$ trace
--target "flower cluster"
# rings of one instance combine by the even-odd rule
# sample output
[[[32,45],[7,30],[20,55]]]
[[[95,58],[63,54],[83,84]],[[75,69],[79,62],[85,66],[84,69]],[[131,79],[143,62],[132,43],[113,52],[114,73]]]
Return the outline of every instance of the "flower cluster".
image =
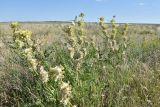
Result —
[[[60,89],[60,102],[64,104],[64,105],[68,105],[70,103],[71,91],[71,85],[70,87],[69,83],[63,82],[61,82]]]
[[[42,82],[46,83],[49,79],[48,76],[48,72],[44,70],[44,67],[42,65],[40,68],[40,74],[42,81]]]
[[[116,24],[115,18],[114,16],[110,23],[111,25],[111,29],[107,29],[107,26],[106,25],[103,17],[101,17],[99,23],[101,29],[104,36],[103,35],[104,41],[105,50],[102,50],[107,53],[106,55],[100,54],[102,53],[101,51],[99,55],[101,59],[103,56],[104,58],[102,59],[111,58],[107,60],[109,60],[112,58],[110,57],[115,57],[115,56],[117,57],[119,53],[119,58],[122,59],[122,62],[125,62],[126,58],[126,51],[125,51],[127,47],[127,36],[126,36],[128,29],[128,24],[125,24],[124,27],[122,25],[122,30],[120,31],[117,29],[121,28],[121,26],[117,27],[119,26]],[[122,36],[119,36],[120,35]]]
[[[63,73],[64,75],[64,70],[63,72],[64,68],[61,66],[62,67],[58,66],[57,66],[53,68],[50,68],[50,72],[49,72],[53,79],[54,77],[55,79],[55,81],[59,81],[63,79],[64,77]]]
[[[107,34],[107,26],[106,26],[104,17],[100,17],[99,19],[99,21],[100,19],[99,24],[102,29],[103,34],[108,38],[109,38]]]
[[[32,32],[27,30],[19,30],[14,32],[15,36],[19,36],[17,37],[24,39],[27,38],[25,39],[30,39],[30,38],[32,34]]]
[[[127,48],[127,36],[126,36],[128,29],[128,24],[125,24],[123,32],[123,40],[122,47],[123,49],[122,56],[124,63],[126,60],[126,53],[125,49]]]
[[[42,65],[39,69],[38,66],[39,62],[38,61],[35,57],[34,52],[32,47],[33,45],[33,43],[31,39],[32,33],[31,31],[18,29],[16,28],[20,25],[16,22],[15,22],[11,24],[11,29],[12,27],[13,31],[14,40],[20,50],[23,54],[27,60],[32,70],[37,73],[38,70],[40,70],[39,74],[43,83],[47,82],[48,80],[48,72],[45,71],[43,66]]]
[[[117,32],[117,25],[116,25],[114,17],[113,17],[112,21],[111,19],[112,28],[110,36],[111,44],[110,42],[111,46],[111,50],[114,52],[119,50],[119,45],[118,45],[116,40],[115,39]]]
[[[73,23],[69,26],[68,25],[65,31],[67,33],[68,37],[67,40],[68,38],[68,43],[67,47],[70,54],[70,56],[73,60],[74,62],[75,60],[75,66],[77,70],[80,64],[82,59],[87,55],[87,51],[86,47],[88,46],[88,42],[86,41],[86,37],[84,35],[84,25],[85,23],[83,19],[84,15],[84,13],[81,13],[78,18],[75,22],[71,22]]]
[[[24,55],[25,55],[27,60],[31,65],[33,70],[36,71],[37,70],[37,66],[38,64],[37,59],[34,58],[33,51],[31,47],[29,48],[24,49]]]
[[[124,48],[127,48],[127,43],[126,45],[127,40],[127,36],[126,36],[128,29],[128,24],[125,24],[123,32],[123,44]]]
[[[18,30],[19,25],[18,22],[12,22],[10,25],[10,26],[13,30],[14,33],[17,29]]]
[[[70,102],[71,92],[71,85],[70,87],[69,83],[67,83],[62,80],[64,77],[64,67],[62,66],[57,66],[53,68],[50,68],[49,75],[50,73],[51,78],[55,80],[55,81],[59,83],[60,91],[60,102],[66,106],[67,104],[68,106]]]
[[[119,44],[118,46],[117,42],[115,38],[117,33],[117,25],[116,25],[114,17],[113,18],[111,21],[111,31],[109,32],[107,32],[107,27],[105,23],[105,21],[103,17],[101,17],[99,23],[100,26],[102,30],[103,35],[104,33],[105,39],[107,41],[104,41],[108,44],[106,44],[108,49],[109,48],[110,48],[112,52],[118,51],[119,49]]]

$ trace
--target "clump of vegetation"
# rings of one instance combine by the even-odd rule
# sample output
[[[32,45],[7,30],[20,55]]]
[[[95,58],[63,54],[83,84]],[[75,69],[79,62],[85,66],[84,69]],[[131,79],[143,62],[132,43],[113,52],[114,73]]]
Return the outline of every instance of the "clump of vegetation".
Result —
[[[68,82],[63,81],[64,75],[64,70],[63,66],[57,66],[53,68],[49,66],[45,66],[42,53],[41,55],[40,55],[38,50],[31,38],[32,34],[32,32],[27,30],[23,30],[19,28],[19,23],[15,22],[11,24],[11,27],[13,31],[13,39],[17,53],[21,58],[22,61],[23,59],[23,66],[26,66],[28,69],[27,73],[28,73],[30,77],[26,79],[27,78],[23,78],[23,86],[25,83],[25,87],[24,85],[22,89],[23,90],[15,89],[16,93],[10,93],[12,97],[18,97],[12,102],[8,102],[11,103],[15,102],[15,105],[23,106],[23,104],[27,106],[45,106],[51,103],[53,103],[53,105],[58,105],[56,106],[65,105],[72,106],[70,103],[71,91],[71,87]]]
[[[129,26],[128,24],[120,26],[116,23],[114,16],[109,25],[105,24],[105,19],[101,17],[97,26],[99,30],[96,36],[102,39],[101,44],[98,44],[95,40],[93,36],[87,36],[86,23],[84,20],[84,13],[81,13],[76,19],[75,21],[63,28],[64,34],[64,43],[55,42],[49,45],[44,48],[40,47],[38,42],[32,37],[36,35],[28,30],[24,30],[16,21],[9,26],[12,28],[13,36],[13,44],[11,45],[11,49],[17,56],[15,58],[19,65],[23,68],[22,71],[12,71],[9,75],[4,77],[2,82],[2,86],[0,89],[0,106],[20,106],[65,107],[109,107],[116,106],[120,107],[141,106],[159,106],[160,102],[159,98],[160,94],[160,80],[159,76],[160,74],[159,70],[160,60],[160,43],[158,38],[150,39],[142,39],[142,43],[139,43],[135,40],[131,40],[128,34]],[[8,84],[4,84],[5,80],[9,81]]]

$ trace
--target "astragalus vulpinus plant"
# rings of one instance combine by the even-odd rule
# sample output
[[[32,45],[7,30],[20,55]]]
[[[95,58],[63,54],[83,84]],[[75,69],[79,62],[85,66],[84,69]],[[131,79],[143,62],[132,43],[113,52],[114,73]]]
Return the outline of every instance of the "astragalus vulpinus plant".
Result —
[[[41,105],[46,106],[48,102],[49,103],[53,103],[52,105],[58,105],[60,106],[61,104],[65,106],[72,106],[71,102],[70,104],[71,90],[71,84],[70,86],[69,82],[65,82],[63,81],[64,75],[64,70],[63,66],[57,66],[53,68],[51,66],[48,70],[43,63],[43,60],[41,60],[38,58],[36,58],[36,54],[38,53],[36,45],[31,38],[32,34],[32,32],[27,30],[23,30],[17,27],[20,25],[16,22],[15,22],[11,24],[11,28],[13,29],[13,39],[20,55],[22,56],[24,61],[25,59],[27,64],[26,66],[28,66],[29,70],[32,74],[34,79],[34,85],[37,92],[39,92],[39,86],[43,88],[41,90],[42,92],[43,93],[39,93],[45,96],[38,96],[38,98],[35,94],[35,105]],[[34,100],[32,103],[34,104]],[[43,92],[44,90],[46,92]]]
[[[121,35],[118,31],[118,27],[116,23],[115,22],[115,18],[114,20],[115,16],[111,21],[111,29],[107,29],[107,25],[106,25],[103,17],[101,17],[100,20],[99,24],[103,34],[102,37],[103,37],[105,41],[104,42],[104,53],[107,53],[105,54],[100,54],[102,55],[106,55],[104,56],[100,56],[102,59],[107,61],[107,59],[109,63],[113,65],[117,65],[117,63],[118,62],[114,63],[115,61],[121,61],[125,60],[126,55],[125,52],[125,51],[127,47],[127,35],[126,35],[128,28],[128,24],[125,24],[124,28],[121,32]],[[112,59],[113,58],[115,59]]]
[[[81,13],[77,19],[76,21],[72,22],[72,24],[67,26],[64,30],[67,34],[67,47],[70,54],[71,59],[73,59],[74,63],[76,68],[75,68],[76,70],[80,69],[80,67],[82,63],[82,61],[87,54],[87,49],[88,41],[87,43],[86,38],[84,34],[85,33],[84,28],[83,29],[85,23],[83,17],[84,17],[84,13]]]

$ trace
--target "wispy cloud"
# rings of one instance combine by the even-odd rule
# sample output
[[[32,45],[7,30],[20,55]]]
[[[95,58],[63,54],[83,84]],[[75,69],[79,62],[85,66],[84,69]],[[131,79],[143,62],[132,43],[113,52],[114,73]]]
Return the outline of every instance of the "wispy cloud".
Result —
[[[146,4],[142,2],[141,2],[137,4],[140,6],[144,6]]]
[[[94,1],[99,2],[105,1],[107,0],[96,0]]]
[[[95,0],[98,2],[104,1],[102,0]]]

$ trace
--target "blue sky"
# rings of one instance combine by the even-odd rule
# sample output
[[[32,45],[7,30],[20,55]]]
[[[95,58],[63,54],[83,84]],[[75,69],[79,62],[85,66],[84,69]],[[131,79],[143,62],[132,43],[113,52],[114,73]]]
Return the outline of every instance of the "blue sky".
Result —
[[[113,15],[116,15],[116,18],[117,22],[123,22],[128,23],[126,22],[137,23],[160,23],[160,0],[0,0],[0,21],[54,21],[56,20],[61,21],[65,21],[74,19],[75,15],[77,15],[81,12],[84,12],[86,15],[85,20],[88,21],[98,21],[99,16],[104,16],[107,21],[111,19]]]

